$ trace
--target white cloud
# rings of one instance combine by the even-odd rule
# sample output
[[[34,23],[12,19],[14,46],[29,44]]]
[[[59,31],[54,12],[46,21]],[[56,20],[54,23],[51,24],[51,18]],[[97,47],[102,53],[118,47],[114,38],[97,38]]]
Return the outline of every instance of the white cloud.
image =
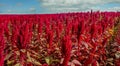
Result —
[[[112,8],[108,8],[111,10],[120,10],[120,7],[114,7]]]
[[[31,11],[29,12],[35,12],[37,10],[33,7],[32,6],[29,10]]]
[[[49,6],[53,5],[60,6],[58,5],[68,6],[80,4],[99,4],[112,3],[110,2],[115,3],[120,3],[120,0],[42,0],[42,4],[45,6]]]
[[[92,7],[90,8],[94,10],[92,11],[99,11],[97,10],[104,11],[109,11],[107,12],[112,11],[120,11],[120,7],[117,6],[113,7],[105,8],[101,9],[101,7]]]
[[[115,3],[120,4],[120,0],[43,0],[41,1],[40,1],[43,7],[53,12],[57,12],[72,11],[84,11],[93,9],[94,10],[103,10],[100,8],[95,6],[102,5],[103,5],[111,3]],[[114,11],[118,9],[119,8],[120,8],[120,7],[115,8],[113,7],[111,7],[111,11],[112,9],[113,8],[114,8]],[[109,9],[110,11],[110,8]]]
[[[120,7],[111,7],[113,8],[109,8],[102,10],[105,11],[120,11]]]
[[[69,6],[83,4],[97,4],[103,1],[99,0],[88,0],[90,1],[86,0],[42,0],[42,5],[45,6],[55,6],[53,5],[58,6]]]

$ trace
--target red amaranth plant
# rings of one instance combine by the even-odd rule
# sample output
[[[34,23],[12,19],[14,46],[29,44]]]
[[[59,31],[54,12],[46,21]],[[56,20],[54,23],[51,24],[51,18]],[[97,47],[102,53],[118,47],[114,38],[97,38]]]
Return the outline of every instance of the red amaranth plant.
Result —
[[[5,57],[4,52],[5,46],[4,33],[4,23],[0,23],[0,65],[3,66],[4,66],[4,55]]]
[[[59,66],[62,64],[65,66],[74,64],[75,65],[79,64],[80,65],[106,65],[107,58],[106,53],[106,48],[107,44],[114,32],[113,28],[114,29],[117,23],[115,22],[119,21],[120,12],[102,12],[98,11],[96,12],[90,11],[92,12],[84,12],[72,13],[52,14],[46,14],[38,15],[40,14],[30,15],[0,15],[0,51],[1,49],[0,56],[0,62],[2,66],[3,62],[6,65],[20,65],[24,66],[28,65],[32,66],[36,65],[41,66],[49,66],[47,65],[54,66]],[[119,36],[118,34],[115,40],[119,43]],[[64,58],[63,63],[62,62],[61,58]],[[74,63],[73,60],[77,60]],[[116,61],[117,64],[120,61]],[[119,35],[119,30],[118,33]]]
[[[63,38],[62,51],[64,57],[63,66],[67,66],[70,59],[71,51],[72,47],[71,40],[69,36],[66,36]]]

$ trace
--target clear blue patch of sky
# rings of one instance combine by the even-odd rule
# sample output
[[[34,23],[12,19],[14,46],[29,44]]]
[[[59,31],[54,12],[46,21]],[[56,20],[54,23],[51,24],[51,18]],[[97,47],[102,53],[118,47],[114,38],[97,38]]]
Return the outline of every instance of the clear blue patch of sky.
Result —
[[[0,0],[0,4],[2,4],[3,4],[3,6],[1,5],[0,8],[0,12],[6,12],[11,11],[12,12],[16,12],[25,13],[23,12],[27,13],[28,12],[29,13],[30,12],[30,8],[35,8],[36,9],[35,12],[36,13],[44,12],[42,11],[44,10],[42,6],[40,6],[40,2],[39,2],[36,0]]]

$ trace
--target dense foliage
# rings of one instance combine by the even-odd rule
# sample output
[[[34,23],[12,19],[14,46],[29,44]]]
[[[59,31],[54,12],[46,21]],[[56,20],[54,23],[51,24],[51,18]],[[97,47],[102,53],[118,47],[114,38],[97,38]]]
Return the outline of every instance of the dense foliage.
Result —
[[[100,66],[113,65],[120,66],[120,31],[119,27],[120,23],[120,12],[94,12],[90,11],[92,12],[69,13],[53,14],[49,14],[21,15],[0,15],[0,66]],[[114,56],[110,56],[112,50],[111,46],[115,48],[113,55]],[[116,57],[114,58],[116,60],[112,61],[110,61],[114,59],[112,58],[111,60],[111,57]]]

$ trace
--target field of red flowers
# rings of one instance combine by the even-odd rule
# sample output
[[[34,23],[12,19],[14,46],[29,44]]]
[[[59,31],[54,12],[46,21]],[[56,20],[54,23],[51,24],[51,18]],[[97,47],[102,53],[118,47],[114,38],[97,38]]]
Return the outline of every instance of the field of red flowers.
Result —
[[[96,11],[98,12],[94,12],[90,11],[92,12],[85,12],[71,13],[51,14],[46,14],[16,15],[0,15],[0,66],[120,66],[120,12],[102,12]]]

